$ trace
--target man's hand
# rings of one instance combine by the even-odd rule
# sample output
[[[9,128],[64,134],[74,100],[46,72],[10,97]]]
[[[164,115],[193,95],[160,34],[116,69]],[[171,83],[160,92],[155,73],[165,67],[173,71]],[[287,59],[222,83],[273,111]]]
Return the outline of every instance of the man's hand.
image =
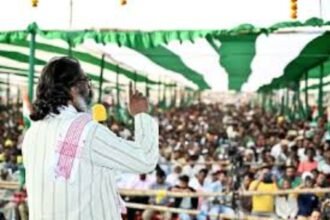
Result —
[[[129,86],[129,111],[132,116],[134,116],[140,113],[147,113],[149,109],[149,103],[147,98],[143,96],[140,92],[136,91],[133,94],[132,83],[130,83]]]

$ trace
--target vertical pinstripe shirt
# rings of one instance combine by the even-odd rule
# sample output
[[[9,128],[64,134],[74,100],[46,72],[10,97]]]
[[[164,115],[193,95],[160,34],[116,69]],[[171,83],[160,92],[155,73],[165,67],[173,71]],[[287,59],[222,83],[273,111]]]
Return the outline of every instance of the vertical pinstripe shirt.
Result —
[[[120,197],[117,191],[115,180],[115,172],[120,171],[134,173],[148,173],[154,169],[158,161],[159,156],[158,143],[158,125],[152,117],[143,113],[135,116],[135,141],[127,141],[118,137],[106,127],[92,121],[88,122],[83,129],[82,136],[84,136],[82,147],[75,171],[71,173],[72,177],[75,181],[64,181],[54,178],[52,164],[56,150],[57,140],[59,136],[65,127],[84,113],[78,113],[74,107],[70,106],[62,109],[59,115],[50,116],[43,120],[33,123],[31,127],[26,134],[23,143],[23,157],[26,170],[26,185],[28,194],[29,214],[31,220],[117,220],[121,219],[120,212]]]

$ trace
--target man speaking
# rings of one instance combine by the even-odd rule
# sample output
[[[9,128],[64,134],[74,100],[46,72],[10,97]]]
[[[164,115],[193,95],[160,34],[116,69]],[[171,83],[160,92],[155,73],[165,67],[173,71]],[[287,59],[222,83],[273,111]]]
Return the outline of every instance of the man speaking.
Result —
[[[92,121],[90,114],[86,113],[92,97],[92,91],[87,77],[81,68],[79,62],[74,59],[63,57],[52,59],[44,68],[37,87],[36,99],[33,105],[33,112],[30,116],[33,122],[26,134],[23,144],[23,155],[26,172],[26,184],[28,195],[29,219],[36,220],[116,220],[121,219],[120,211],[122,207],[122,201],[117,191],[115,180],[114,171],[121,171],[135,173],[147,173],[153,170],[157,164],[159,155],[158,144],[158,126],[152,117],[146,114],[148,110],[148,100],[139,93],[133,92],[130,85],[130,93],[129,110],[135,121],[135,141],[127,141],[118,137],[107,128],[100,124]]]

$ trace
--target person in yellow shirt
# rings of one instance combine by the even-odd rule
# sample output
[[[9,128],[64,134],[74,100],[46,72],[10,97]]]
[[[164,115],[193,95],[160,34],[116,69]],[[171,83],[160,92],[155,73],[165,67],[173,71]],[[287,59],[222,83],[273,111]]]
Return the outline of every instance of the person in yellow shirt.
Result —
[[[273,192],[277,191],[277,187],[275,179],[271,172],[270,168],[267,166],[263,166],[259,171],[257,180],[254,180],[251,184],[249,188],[250,191],[261,192]],[[253,196],[252,197],[252,211],[253,215],[260,217],[274,217],[274,210],[275,198],[271,195],[255,195]]]

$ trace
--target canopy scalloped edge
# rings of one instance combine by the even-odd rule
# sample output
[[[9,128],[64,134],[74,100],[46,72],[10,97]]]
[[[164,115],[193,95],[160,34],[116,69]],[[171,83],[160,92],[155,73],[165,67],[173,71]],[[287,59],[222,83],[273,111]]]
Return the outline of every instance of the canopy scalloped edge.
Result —
[[[329,47],[330,49],[330,32],[328,31],[323,34],[307,44],[297,57],[288,64],[284,70],[284,74],[278,77],[273,79],[270,83],[259,88],[258,92],[266,93],[272,90],[275,90],[287,87],[290,89],[295,82],[299,82],[302,78],[305,73],[310,71],[311,69],[315,68],[319,65],[328,61],[330,54]],[[311,56],[315,54],[317,56]],[[313,78],[312,76],[308,78]]]
[[[32,23],[26,30],[18,31],[0,32],[0,42],[4,42],[9,43],[22,40],[26,40],[29,33],[34,32],[43,37],[50,39],[61,39],[67,42],[73,47],[83,43],[86,39],[93,39],[95,42],[105,44],[110,43],[114,43],[120,46],[139,47],[149,48],[158,46],[162,44],[167,44],[171,41],[178,40],[181,42],[188,41],[194,42],[195,39],[204,38],[209,35],[214,37],[235,35],[242,34],[259,34],[263,33],[268,34],[283,28],[306,27],[312,26],[315,27],[330,25],[330,21],[326,22],[318,18],[311,18],[304,22],[294,21],[281,22],[273,25],[267,28],[259,28],[249,24],[243,24],[231,29],[213,30],[179,30],[157,31],[130,31],[108,30],[88,30],[72,31],[50,30],[41,30],[36,23]]]

